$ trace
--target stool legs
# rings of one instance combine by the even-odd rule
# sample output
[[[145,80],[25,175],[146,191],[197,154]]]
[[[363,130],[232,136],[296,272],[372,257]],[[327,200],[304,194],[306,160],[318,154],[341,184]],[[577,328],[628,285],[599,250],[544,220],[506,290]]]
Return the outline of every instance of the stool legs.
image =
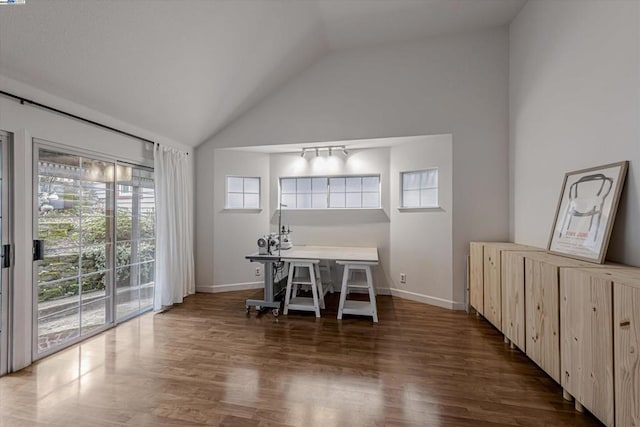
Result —
[[[369,295],[371,303],[372,309],[372,314],[373,320],[376,324],[378,322],[377,307],[375,294],[375,290],[373,286],[371,267],[367,265],[365,270],[367,279]]]
[[[311,286],[311,290],[313,298],[316,317],[316,318],[320,318],[320,308],[318,298],[318,292],[317,281],[315,276],[315,272],[316,268],[310,268]]]
[[[320,262],[319,267],[321,273],[323,269],[326,273],[327,279],[325,282],[323,279],[323,285],[322,285],[324,289],[333,294],[335,291],[333,281],[333,275],[332,271],[331,264],[330,262],[324,262],[326,263],[321,263]]]
[[[345,301],[348,290],[347,286],[349,277],[349,265],[344,265],[344,271],[341,289],[340,299],[338,312],[337,319],[340,320],[342,319],[344,306]]]
[[[292,284],[294,273],[295,267],[291,266],[289,268],[289,272],[287,281],[287,285],[285,295],[285,301],[283,314],[286,315],[288,314],[288,307],[290,302],[292,289]],[[296,291],[297,289],[297,284],[296,286]]]
[[[325,309],[324,292],[321,276],[319,265],[320,264],[316,264],[314,265],[315,275],[315,281],[317,285],[317,291],[319,298],[319,305],[321,309]]]
[[[377,306],[376,301],[375,290],[373,286],[373,281],[371,265],[364,263],[357,264],[345,263],[341,290],[340,300],[337,319],[342,319],[344,313],[349,314],[372,316],[374,324],[378,322]],[[347,300],[347,296],[350,287],[349,283],[351,279],[351,274],[355,271],[364,271],[366,279],[366,285],[352,283],[351,287],[367,289],[369,296],[369,301]]]
[[[290,309],[294,310],[313,311],[317,318],[321,317],[320,312],[320,308],[324,308],[324,303],[322,291],[322,285],[319,276],[319,271],[317,265],[318,261],[310,261],[307,260],[298,262],[290,262],[285,297],[283,314],[287,315]],[[311,289],[312,298],[296,296],[300,285],[309,285]],[[300,277],[296,278],[296,273],[305,268],[309,273],[309,281],[300,281]]]

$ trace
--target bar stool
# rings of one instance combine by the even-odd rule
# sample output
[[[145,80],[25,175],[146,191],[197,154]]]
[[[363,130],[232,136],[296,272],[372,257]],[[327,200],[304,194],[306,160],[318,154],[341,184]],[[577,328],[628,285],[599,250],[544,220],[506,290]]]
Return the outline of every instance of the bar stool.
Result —
[[[289,309],[305,311],[314,311],[317,318],[320,318],[320,308],[324,308],[324,295],[318,267],[319,260],[301,259],[285,259],[289,264],[289,272],[285,296],[284,315],[288,314]],[[300,285],[307,285],[311,287],[312,298],[306,297],[297,297],[297,290]],[[308,276],[300,276],[295,274],[302,269],[308,270]]]
[[[335,262],[344,266],[342,285],[337,319],[342,319],[343,314],[349,314],[371,316],[376,324],[378,321],[375,291],[373,285],[371,266],[377,265],[377,262],[365,262],[343,261],[339,260]],[[367,289],[369,294],[369,301],[346,300],[349,289]],[[363,281],[354,280],[351,276],[351,272],[359,272],[364,271],[366,279]]]
[[[328,293],[334,294],[335,290],[333,278],[333,270],[331,266],[331,262],[327,260],[321,260],[315,267],[316,277],[320,284],[319,288],[323,289],[321,293],[319,293],[320,299],[320,308],[323,309],[325,308],[324,296]],[[300,287],[304,287],[306,290],[311,288],[308,284],[308,276],[306,276],[307,282],[302,282],[299,280],[301,276],[296,275],[299,271],[296,271],[293,281],[294,284],[292,296],[296,296]],[[288,269],[288,262],[287,264],[286,263]]]
[[[329,285],[329,288],[326,285],[327,281],[324,280],[322,273],[323,271],[322,262],[314,264],[315,278],[318,290],[319,303],[320,309],[325,309],[325,304],[324,297],[329,289],[333,294],[334,291],[332,281]],[[298,292],[301,287],[305,290],[311,290],[311,280],[308,268],[305,267],[306,273],[300,270],[303,270],[299,268],[294,271],[294,276],[292,280],[292,289],[291,298],[295,298],[297,296]]]

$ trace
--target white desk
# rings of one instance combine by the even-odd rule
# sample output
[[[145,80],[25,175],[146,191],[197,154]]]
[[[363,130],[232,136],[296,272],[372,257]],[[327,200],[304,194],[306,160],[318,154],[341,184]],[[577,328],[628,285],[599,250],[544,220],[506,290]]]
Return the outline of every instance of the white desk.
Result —
[[[246,299],[246,305],[247,313],[253,305],[259,310],[263,308],[272,308],[276,317],[279,313],[280,301],[275,300],[273,279],[274,277],[274,264],[280,262],[284,259],[306,259],[356,261],[367,262],[378,262],[379,260],[377,248],[359,247],[308,246],[295,246],[290,249],[286,250],[277,251],[273,254],[262,255],[254,253],[244,257],[252,262],[259,262],[264,264],[264,300]]]

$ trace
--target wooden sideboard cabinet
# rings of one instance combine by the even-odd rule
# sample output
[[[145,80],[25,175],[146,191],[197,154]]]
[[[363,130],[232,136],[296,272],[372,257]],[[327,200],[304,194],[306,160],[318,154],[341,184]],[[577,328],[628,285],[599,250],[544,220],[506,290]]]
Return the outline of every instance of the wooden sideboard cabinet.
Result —
[[[578,409],[584,406],[606,425],[631,426],[640,425],[640,375],[638,361],[638,323],[640,319],[640,274],[637,268],[561,268],[561,384],[564,390],[576,399]]]
[[[510,251],[543,251],[543,249],[513,243],[493,242],[472,242],[470,246],[470,299],[471,306],[497,328],[503,332],[502,317],[502,253]]]
[[[607,426],[640,427],[640,269],[621,265],[599,265],[548,253],[544,250],[511,243],[485,242],[473,242],[470,247],[469,270],[469,298],[472,307],[505,334],[505,339],[521,349],[537,364],[562,385],[565,398],[574,398],[577,410],[587,409]]]

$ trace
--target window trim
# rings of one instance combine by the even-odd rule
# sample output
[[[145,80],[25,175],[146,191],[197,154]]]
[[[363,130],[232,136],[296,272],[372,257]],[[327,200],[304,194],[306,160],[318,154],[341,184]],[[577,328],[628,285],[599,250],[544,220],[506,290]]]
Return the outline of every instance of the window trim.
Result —
[[[290,176],[282,176],[278,177],[278,206],[275,211],[280,210],[280,205],[282,202],[282,180],[285,179],[327,178],[326,199],[326,207],[320,208],[315,208],[311,207],[307,208],[291,208],[287,207],[282,209],[288,211],[346,211],[351,210],[355,211],[372,210],[383,210],[382,191],[382,183],[381,174],[371,173],[367,173],[363,174],[356,174],[348,175],[344,174],[332,175],[312,175]],[[378,196],[378,207],[330,207],[330,197],[331,193],[330,186],[330,180],[337,178],[378,178],[378,188],[377,192]],[[361,190],[360,194],[374,192],[365,192]],[[296,193],[286,193],[298,195],[297,189],[296,188]],[[319,194],[323,193],[315,193]]]
[[[398,210],[402,212],[411,211],[427,211],[440,210],[442,209],[440,201],[440,180],[439,167],[431,167],[419,169],[399,171],[399,181],[398,185],[399,189],[398,198]],[[417,188],[418,190],[435,189],[437,192],[437,200],[435,205],[429,206],[404,206],[404,194],[403,179],[405,174],[414,173],[420,173],[434,170],[437,172],[438,184],[434,187]]]
[[[225,196],[224,205],[224,211],[229,212],[262,212],[262,180],[260,176],[232,175],[225,175],[225,189],[224,198]],[[243,207],[239,208],[233,208],[229,207],[228,203],[229,187],[229,178],[243,178],[243,188],[242,193],[236,192],[232,192],[232,194],[243,194]],[[258,179],[258,208],[252,207],[248,208],[244,206],[244,194],[257,194],[255,193],[245,193],[245,178]]]

